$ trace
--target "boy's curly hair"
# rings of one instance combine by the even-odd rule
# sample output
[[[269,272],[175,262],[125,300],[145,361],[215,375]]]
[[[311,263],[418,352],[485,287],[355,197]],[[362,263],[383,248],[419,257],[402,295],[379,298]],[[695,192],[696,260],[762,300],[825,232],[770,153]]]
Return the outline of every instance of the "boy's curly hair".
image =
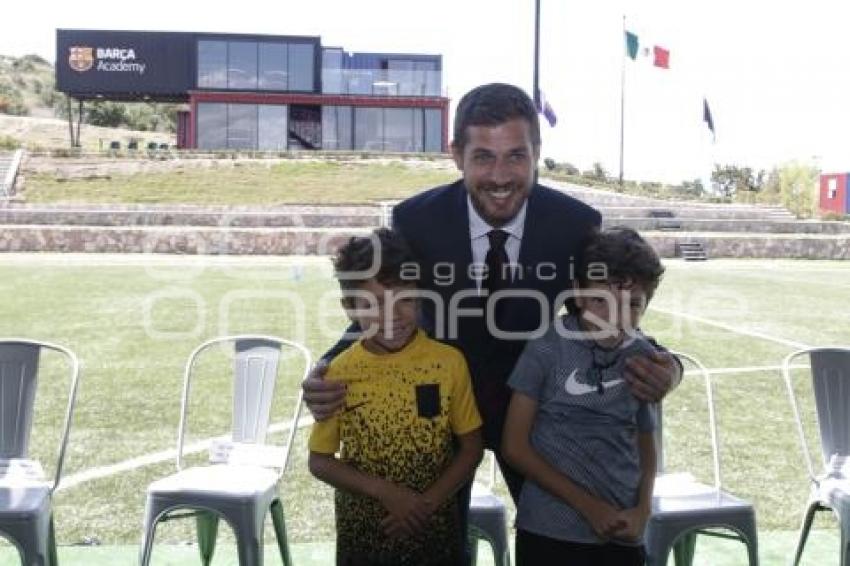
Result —
[[[402,236],[397,232],[384,227],[374,231],[372,235],[367,237],[353,237],[339,249],[333,261],[336,275],[341,289],[350,290],[358,288],[367,278],[339,277],[343,273],[365,272],[373,268],[376,261],[378,265],[374,278],[384,286],[401,285],[413,285],[417,284],[418,264],[412,252]],[[375,241],[379,243],[380,257],[376,257]],[[417,269],[408,269],[402,274],[404,267],[417,266]]]
[[[595,232],[587,239],[577,261],[576,278],[580,287],[586,287],[589,283],[601,281],[591,275],[604,265],[608,282],[630,285],[639,285],[647,294],[648,301],[658,286],[665,270],[658,255],[649,243],[641,237],[637,231],[622,225]]]

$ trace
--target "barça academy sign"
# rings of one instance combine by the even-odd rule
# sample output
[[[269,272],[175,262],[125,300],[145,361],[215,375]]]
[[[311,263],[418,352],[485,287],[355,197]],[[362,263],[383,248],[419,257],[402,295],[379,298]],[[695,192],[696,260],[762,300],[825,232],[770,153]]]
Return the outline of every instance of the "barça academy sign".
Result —
[[[195,35],[185,33],[84,30],[61,30],[57,31],[57,49],[56,56],[57,90],[79,99],[106,99],[178,101],[188,99],[188,91],[194,87],[194,65]]]
[[[110,72],[122,72],[137,73],[143,76],[147,65],[143,62],[137,61],[135,49],[131,48],[109,47],[99,47],[71,46],[69,49],[68,62],[71,69],[81,73],[86,72],[95,67],[97,71]]]

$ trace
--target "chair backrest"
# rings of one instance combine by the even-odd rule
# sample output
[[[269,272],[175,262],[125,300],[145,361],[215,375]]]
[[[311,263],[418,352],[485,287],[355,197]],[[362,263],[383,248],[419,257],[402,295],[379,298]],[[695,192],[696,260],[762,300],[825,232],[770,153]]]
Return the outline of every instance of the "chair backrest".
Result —
[[[705,388],[708,419],[707,425],[711,442],[713,480],[715,489],[719,491],[722,486],[719,453],[719,440],[714,403],[713,388],[711,376],[704,364],[691,355],[680,352],[670,352],[682,362],[684,373],[682,379],[686,379],[690,376],[695,376],[702,379]],[[657,422],[655,437],[657,464],[657,471],[660,475],[665,472],[665,464],[663,435],[663,403],[658,404]],[[670,395],[676,395],[675,390]]]
[[[188,405],[192,377],[197,361],[202,353],[215,346],[230,343],[233,347],[233,363],[231,447],[252,445],[259,448],[266,444],[266,437],[270,427],[271,414],[283,346],[290,347],[300,354],[304,364],[303,374],[298,383],[297,401],[289,425],[288,437],[282,458],[273,464],[282,476],[287,465],[302,406],[302,395],[300,384],[309,372],[312,363],[309,351],[298,343],[272,336],[254,335],[240,335],[215,338],[200,345],[189,355],[184,374],[184,385],[178,442],[177,469],[183,467],[183,450],[188,412]],[[231,452],[230,448],[220,451],[217,460],[228,461]]]
[[[41,350],[46,349],[56,351],[67,358],[71,377],[70,391],[60,443],[53,488],[58,484],[61,474],[76,394],[79,371],[79,363],[75,355],[69,350],[58,345],[21,338],[0,339],[0,459],[25,459],[29,457],[29,443],[32,426]]]
[[[816,477],[810,450],[806,440],[800,412],[793,386],[791,374],[795,360],[801,356],[808,355],[818,428],[821,446],[822,461],[824,468],[836,461],[840,464],[850,457],[850,347],[826,347],[799,350],[787,356],[783,362],[782,370],[797,424],[799,437],[811,479]]]

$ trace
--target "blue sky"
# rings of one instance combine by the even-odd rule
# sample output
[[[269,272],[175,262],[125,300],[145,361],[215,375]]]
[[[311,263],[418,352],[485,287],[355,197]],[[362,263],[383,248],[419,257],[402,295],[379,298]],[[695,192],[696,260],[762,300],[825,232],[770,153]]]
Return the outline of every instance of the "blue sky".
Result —
[[[624,50],[622,21],[648,45],[659,44],[671,50],[671,68],[667,71],[629,61],[626,67],[626,137],[625,170],[627,178],[675,181],[706,176],[715,161],[767,167],[793,159],[815,163],[830,171],[850,171],[850,106],[847,101],[850,90],[850,44],[846,32],[850,19],[850,3],[831,0],[813,0],[803,3],[716,0],[712,2],[638,1],[575,2],[542,0],[541,85],[560,118],[555,129],[544,125],[542,154],[586,168],[598,160],[614,175],[619,167],[620,81]],[[56,27],[106,29],[237,32],[322,36],[324,45],[340,45],[350,50],[437,53],[444,55],[444,84],[454,104],[466,90],[484,82],[505,81],[532,89],[533,0],[431,0],[425,3],[384,0],[325,0],[270,2],[243,0],[207,10],[197,3],[150,0],[140,3],[93,2],[84,5],[60,1],[17,3],[14,17],[0,20],[0,53],[13,56],[33,52],[54,60]],[[702,121],[702,96],[709,99],[717,130],[716,144]]]

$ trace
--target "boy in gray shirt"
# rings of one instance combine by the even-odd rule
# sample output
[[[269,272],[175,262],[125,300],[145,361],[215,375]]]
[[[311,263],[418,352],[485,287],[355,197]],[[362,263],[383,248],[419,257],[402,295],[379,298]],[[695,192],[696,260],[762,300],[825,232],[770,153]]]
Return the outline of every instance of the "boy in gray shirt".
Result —
[[[640,541],[650,512],[652,488],[656,470],[654,438],[656,407],[634,398],[623,378],[626,358],[657,350],[636,327],[664,272],[656,252],[632,229],[614,228],[595,234],[585,248],[578,264],[574,299],[568,301],[569,313],[554,322],[545,335],[528,343],[507,384],[514,390],[507,416],[502,448],[505,459],[526,477],[518,504],[516,548],[517,566],[556,564],[583,565],[643,565],[645,556]]]

